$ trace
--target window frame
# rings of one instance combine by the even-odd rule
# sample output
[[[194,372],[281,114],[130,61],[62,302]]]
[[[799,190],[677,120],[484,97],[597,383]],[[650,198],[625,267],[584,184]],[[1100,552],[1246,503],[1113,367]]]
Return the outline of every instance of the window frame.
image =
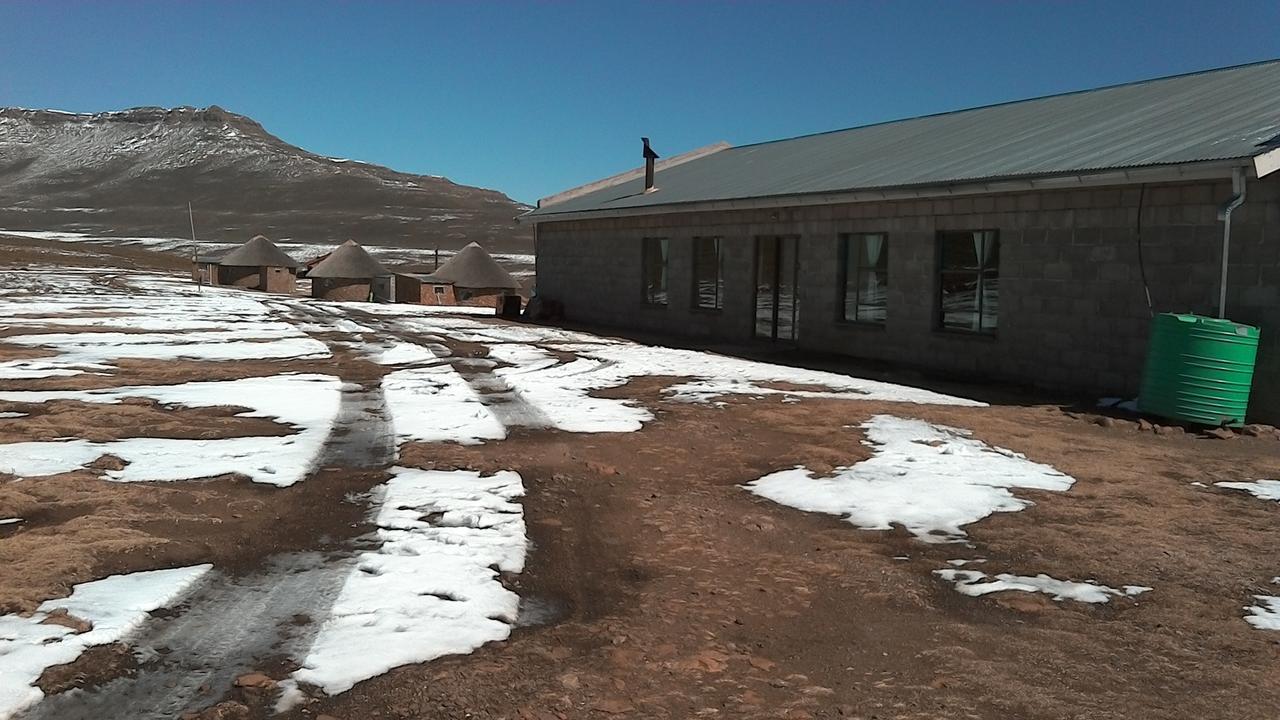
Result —
[[[643,237],[641,241],[641,299],[644,306],[664,308],[670,305],[670,240],[666,237]],[[649,251],[650,243],[658,243],[661,250],[661,276],[660,299],[650,284],[650,269],[651,255]]]
[[[889,307],[887,296],[885,302],[885,320],[862,319],[858,317],[858,310],[861,304],[857,299],[860,295],[862,275],[866,272],[882,272],[873,268],[864,268],[861,264],[861,254],[857,255],[859,264],[854,271],[854,291],[855,301],[853,318],[847,315],[847,301],[849,285],[849,254],[852,249],[851,245],[853,240],[862,240],[868,237],[877,236],[882,239],[882,251],[885,255],[885,266],[883,271],[887,286],[889,275],[888,255],[890,246],[890,233],[881,232],[863,232],[841,233],[837,237],[839,245],[839,266],[837,288],[838,293],[836,307],[837,321],[844,324],[881,328],[887,327]]]
[[[691,249],[692,258],[691,267],[691,309],[697,312],[714,313],[722,313],[724,309],[724,237],[717,235],[697,236],[692,238]],[[715,245],[715,304],[711,306],[702,304],[702,296],[700,284],[700,265],[699,260],[701,256],[699,244],[704,241],[713,241]]]
[[[1001,243],[1000,231],[996,228],[977,228],[973,229],[940,230],[935,233],[935,260],[934,279],[935,291],[934,314],[934,328],[936,332],[969,337],[995,339],[999,333],[999,304],[992,317],[996,321],[991,329],[984,329],[986,313],[984,293],[976,290],[977,312],[979,323],[979,329],[969,329],[947,326],[945,322],[943,283],[944,274],[968,273],[979,281],[975,286],[981,289],[981,282],[988,273],[993,271],[998,281],[999,277],[1000,254],[999,250]],[[997,259],[994,265],[988,265],[986,258],[977,258],[979,264],[976,271],[947,270],[945,266],[945,237],[964,234],[971,236],[976,233],[987,233],[995,243]]]

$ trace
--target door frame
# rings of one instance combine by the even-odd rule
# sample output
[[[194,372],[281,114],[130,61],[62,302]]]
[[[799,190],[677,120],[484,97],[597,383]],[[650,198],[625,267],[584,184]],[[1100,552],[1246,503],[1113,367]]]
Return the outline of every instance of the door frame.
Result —
[[[797,344],[799,334],[799,312],[800,244],[801,236],[797,234],[754,235],[753,255],[752,336],[753,340],[779,344]],[[770,334],[766,336],[760,334],[759,330],[761,251],[761,243],[769,239],[774,242],[773,261],[772,296],[770,300],[772,311],[770,322]],[[784,255],[785,240],[791,242],[792,275],[790,284],[792,296],[791,317],[791,337],[779,337],[780,304],[782,271],[782,259]]]

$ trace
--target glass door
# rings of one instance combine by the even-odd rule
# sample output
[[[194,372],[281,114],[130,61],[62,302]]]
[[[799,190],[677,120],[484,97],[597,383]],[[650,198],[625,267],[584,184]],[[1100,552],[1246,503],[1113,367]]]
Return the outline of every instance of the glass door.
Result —
[[[798,236],[767,236],[756,238],[756,255],[757,281],[755,319],[755,337],[775,341],[794,341],[797,335],[798,317],[797,283],[798,279]]]

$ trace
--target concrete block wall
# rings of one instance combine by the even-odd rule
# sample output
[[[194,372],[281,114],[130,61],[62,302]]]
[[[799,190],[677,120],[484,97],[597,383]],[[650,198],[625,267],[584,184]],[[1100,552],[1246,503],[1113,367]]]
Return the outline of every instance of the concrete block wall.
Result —
[[[1230,181],[1202,182],[863,203],[833,206],[673,214],[539,224],[537,234],[537,294],[563,302],[568,319],[606,326],[627,327],[716,341],[752,341],[756,236],[800,235],[799,346],[988,380],[1009,381],[1083,393],[1133,395],[1139,390],[1150,320],[1142,278],[1143,265],[1155,310],[1216,314],[1222,230],[1216,211],[1231,194]],[[1280,177],[1250,182],[1247,202],[1234,214],[1227,316],[1262,327],[1264,334],[1251,411],[1258,418],[1280,422]],[[994,337],[940,331],[936,328],[938,231],[996,229],[1000,238],[999,333]],[[888,321],[881,327],[840,322],[839,234],[883,231],[889,238]],[[717,235],[724,239],[724,309],[717,313],[692,308],[692,238]],[[669,239],[668,305],[646,305],[642,298],[641,239],[660,236]],[[1139,263],[1137,232],[1140,215],[1143,263]]]

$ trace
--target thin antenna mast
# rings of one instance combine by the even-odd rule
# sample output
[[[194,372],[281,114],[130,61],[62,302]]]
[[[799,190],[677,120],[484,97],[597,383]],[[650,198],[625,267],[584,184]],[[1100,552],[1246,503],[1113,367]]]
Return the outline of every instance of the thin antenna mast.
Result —
[[[191,231],[192,243],[192,260],[197,282],[198,292],[202,292],[203,278],[203,271],[199,264],[198,243],[196,237],[192,207],[190,201],[188,205],[189,219]]]

